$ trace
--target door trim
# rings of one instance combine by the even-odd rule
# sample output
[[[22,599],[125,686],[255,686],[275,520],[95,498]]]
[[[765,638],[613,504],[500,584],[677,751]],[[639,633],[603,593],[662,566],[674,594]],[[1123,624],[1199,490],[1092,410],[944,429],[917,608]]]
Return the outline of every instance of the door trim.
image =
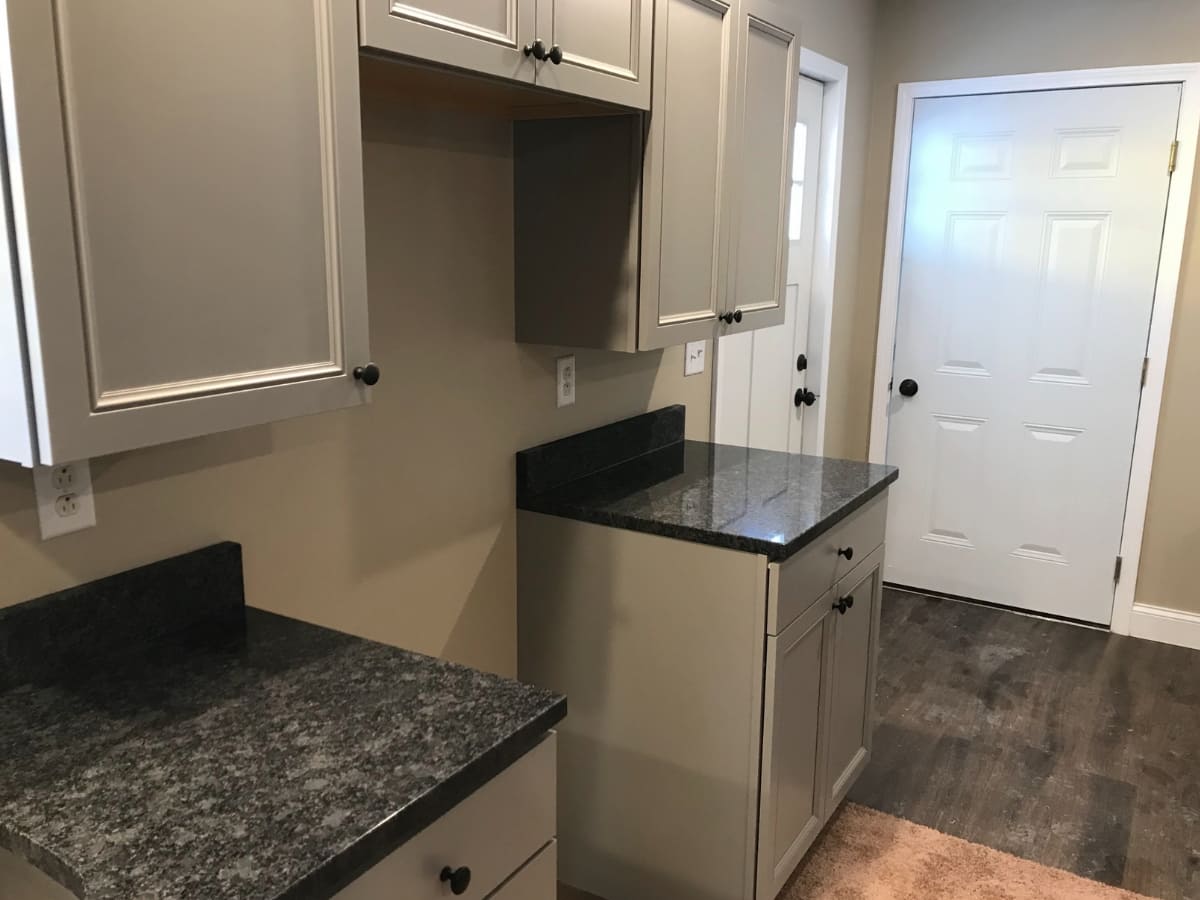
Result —
[[[808,387],[822,398],[804,418],[802,429],[805,439],[811,438],[816,456],[824,452],[828,404],[826,398],[831,350],[839,221],[847,99],[848,66],[806,47],[800,46],[798,74],[823,84],[822,128],[819,137],[820,162],[818,167],[816,225],[811,281],[809,325],[809,347],[820,352],[810,354]],[[710,438],[715,440],[717,399],[719,347],[722,335],[714,337],[712,358],[713,374],[710,401]],[[819,307],[824,315],[817,321],[812,313]]]
[[[959,79],[899,84],[873,387],[869,459],[876,463],[885,462],[889,420],[887,411],[894,358],[909,165],[915,104],[921,98],[1169,83],[1179,83],[1182,88],[1176,167],[1170,186],[1147,349],[1149,360],[1135,432],[1131,471],[1124,516],[1122,538],[1123,575],[1115,587],[1111,631],[1129,635],[1134,621],[1136,585],[1173,317],[1177,300],[1200,131],[1200,62]],[[1163,150],[1163,165],[1167,165],[1167,147]]]

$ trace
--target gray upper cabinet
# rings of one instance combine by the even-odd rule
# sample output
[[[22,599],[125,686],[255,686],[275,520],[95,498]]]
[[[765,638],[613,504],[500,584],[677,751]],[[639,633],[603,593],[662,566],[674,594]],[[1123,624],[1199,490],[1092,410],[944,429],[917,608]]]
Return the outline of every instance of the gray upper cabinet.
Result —
[[[743,319],[730,325],[728,333],[779,324],[785,319],[784,298],[788,248],[786,233],[792,152],[795,129],[797,80],[799,69],[799,31],[794,3],[787,5],[766,0],[742,0],[739,18],[739,96],[736,133],[742,136],[734,165],[728,306],[742,313]]]
[[[515,129],[516,179],[516,336],[519,341],[629,351],[653,349],[783,322],[788,188],[799,64],[799,33],[795,4],[758,0],[656,0],[652,113],[600,122],[581,118],[518,122]],[[554,154],[565,160],[560,166],[548,161]]]
[[[536,39],[536,0],[393,0],[360,0],[361,46],[532,84],[535,78],[535,60],[522,51]]]
[[[537,85],[583,97],[643,109],[650,107],[650,72],[653,26],[653,0],[372,0],[360,0],[362,46],[505,79]]]
[[[185,7],[138,0],[7,3],[0,43],[0,85],[11,199],[12,281],[0,295],[0,359],[21,361],[25,391],[0,394],[3,457],[27,464],[71,460],[360,403],[367,394],[352,372],[368,358],[355,9],[339,0],[321,0],[299,7],[288,0],[219,0]]]
[[[651,96],[651,61],[654,0],[537,0],[537,32],[551,57],[537,66],[536,83],[541,86],[585,97],[641,109],[649,109]]]

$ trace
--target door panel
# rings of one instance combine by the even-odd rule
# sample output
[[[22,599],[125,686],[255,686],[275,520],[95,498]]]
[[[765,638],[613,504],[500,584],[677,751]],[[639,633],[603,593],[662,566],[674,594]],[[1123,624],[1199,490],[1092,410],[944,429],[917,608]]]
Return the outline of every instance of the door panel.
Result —
[[[1177,124],[1181,87],[1169,84],[918,100],[915,110],[893,383],[913,378],[919,386],[915,397],[891,396],[887,460],[906,471],[893,496],[888,581],[1104,624],[1111,620],[1114,563],[1119,547],[1168,186],[1167,155]]]
[[[549,45],[559,47],[563,55],[561,64],[545,63],[538,66],[536,80],[540,86],[642,109],[649,109],[651,94],[650,72],[653,37],[653,3],[649,0],[611,0],[601,3],[590,0],[540,0],[537,15],[539,37]]]
[[[767,639],[766,685],[763,751],[763,785],[760,800],[758,898],[773,900],[819,832],[824,817],[820,735],[828,671],[826,661],[831,623],[830,593],[780,634]]]
[[[349,372],[368,360],[355,10],[328,0],[298,10],[284,0],[247,4],[225,0],[179,10],[140,0],[105,3],[59,0],[54,17],[42,4],[15,4],[8,7],[13,95],[4,99],[12,130],[21,137],[11,170],[25,197],[13,215],[25,265],[22,272],[41,461],[69,460],[361,402],[364,395]]]
[[[532,83],[535,78],[535,61],[523,54],[523,47],[535,39],[536,0],[394,0],[359,0],[362,46],[509,79]]]
[[[787,262],[786,232],[794,130],[799,43],[797,27],[790,16],[773,21],[760,17],[777,12],[767,2],[742,4],[739,58],[742,92],[739,98],[738,159],[732,196],[735,219],[731,253],[729,308],[742,311],[742,323],[727,326],[727,333],[782,323],[784,316],[784,290]]]
[[[722,215],[725,180],[725,150],[729,125],[729,85],[733,64],[733,28],[731,6],[716,0],[662,0],[657,7],[655,28],[656,56],[661,65],[654,78],[654,113],[648,124],[644,197],[642,281],[639,348],[648,349],[711,337],[718,313],[724,308],[726,288],[724,281],[727,226]]]
[[[872,746],[875,673],[882,588],[883,547],[873,553],[839,584],[832,602],[854,602],[844,613],[831,609],[830,696],[826,712],[828,750],[825,785],[826,811],[831,812],[839,804],[868,763]]]

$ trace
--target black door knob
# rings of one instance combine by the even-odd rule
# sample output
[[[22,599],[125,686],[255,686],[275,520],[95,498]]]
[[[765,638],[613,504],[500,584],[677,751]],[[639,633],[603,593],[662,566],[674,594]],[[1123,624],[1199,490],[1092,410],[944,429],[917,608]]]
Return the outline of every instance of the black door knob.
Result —
[[[837,601],[832,604],[832,608],[837,611],[844,616],[848,610],[852,608],[854,604],[854,600],[853,596],[848,596]]]
[[[796,365],[797,371],[806,371],[808,367],[808,361],[806,355],[802,353],[798,355]]]
[[[816,395],[811,391],[805,388],[800,388],[795,392],[794,399],[794,405],[799,408],[801,405],[808,406],[812,406],[816,399]]]
[[[844,558],[848,561],[852,561],[854,554],[853,547],[847,547],[837,549],[837,555]]]
[[[563,60],[563,53],[560,47],[555,43],[550,49],[547,55],[548,59],[555,65],[561,64]]]
[[[544,43],[540,39],[536,39],[530,44],[525,45],[523,52],[526,57],[532,56],[537,60],[542,61],[546,59],[548,54]]]
[[[367,386],[372,386],[379,382],[381,373],[379,367],[373,363],[369,363],[364,366],[356,367],[353,371],[353,375],[355,379],[360,381]]]
[[[441,882],[448,882],[452,893],[455,895],[461,895],[467,891],[470,885],[471,879],[471,870],[467,867],[461,867],[454,869],[446,865],[441,871],[440,878]]]
[[[900,394],[905,397],[911,397],[916,395],[919,389],[918,383],[912,379],[905,379],[900,382],[899,389]]]

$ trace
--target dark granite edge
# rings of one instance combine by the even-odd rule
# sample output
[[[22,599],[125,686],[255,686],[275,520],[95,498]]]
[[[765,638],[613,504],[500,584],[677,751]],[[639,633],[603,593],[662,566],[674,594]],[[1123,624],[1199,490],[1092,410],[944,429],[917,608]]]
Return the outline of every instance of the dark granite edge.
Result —
[[[51,849],[0,821],[0,850],[7,850],[17,858],[43,874],[49,879],[82,900],[89,900],[83,880],[75,869],[60,856]]]
[[[785,544],[673,523],[659,523],[627,514],[581,507],[566,507],[559,503],[542,504],[538,495],[518,499],[518,509],[568,519],[709,545],[738,551],[764,554],[770,562],[781,562],[789,558],[880,494],[899,478],[899,469],[893,469],[877,482],[828,515],[818,524]]]
[[[327,900],[402,846],[409,840],[485,785],[539,744],[541,740],[567,713],[567,701],[564,696],[553,706],[504,740],[405,807],[398,811],[299,879],[277,896],[277,900]]]

